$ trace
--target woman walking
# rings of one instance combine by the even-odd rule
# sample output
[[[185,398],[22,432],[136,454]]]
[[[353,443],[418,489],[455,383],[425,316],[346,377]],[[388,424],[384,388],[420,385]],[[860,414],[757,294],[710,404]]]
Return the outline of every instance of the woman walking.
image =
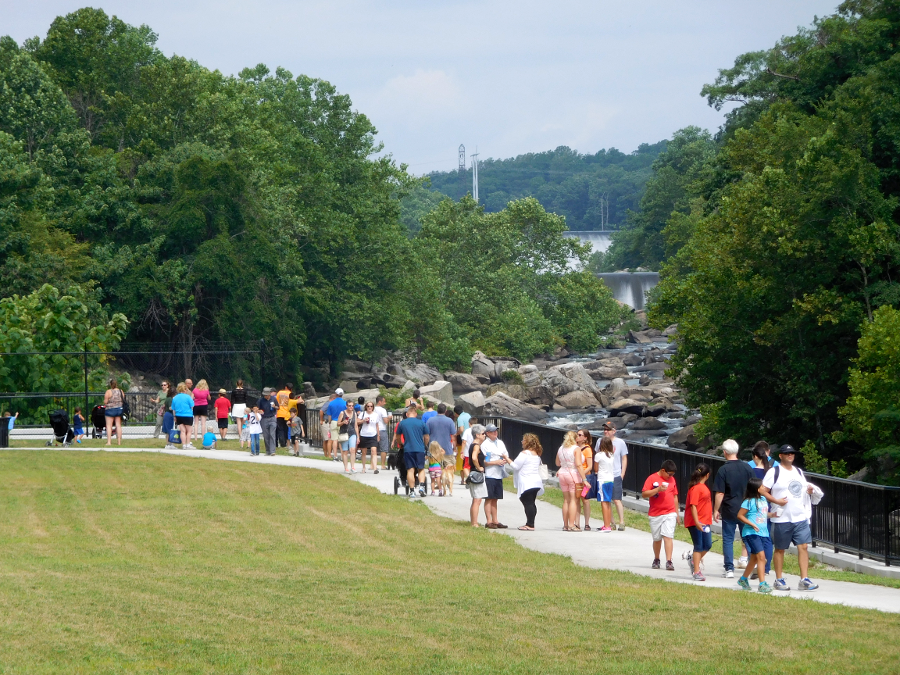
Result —
[[[205,379],[201,379],[197,384],[193,391],[194,399],[193,415],[194,421],[193,432],[195,438],[201,438],[206,431],[206,425],[208,418],[208,410],[210,398],[210,394],[208,384]]]
[[[612,517],[611,512],[614,481],[614,446],[611,438],[604,436],[600,442],[598,451],[594,456],[594,467],[597,485],[597,501],[601,502],[603,526],[599,531],[603,533],[612,532]]]
[[[574,431],[569,431],[565,436],[563,442],[557,453],[556,464],[559,468],[557,475],[564,498],[563,513],[563,531],[580,532],[581,530],[578,525],[579,515],[579,504],[580,494],[584,486],[585,476],[582,461],[582,452],[576,441],[576,435]]]
[[[514,482],[519,499],[523,506],[526,517],[526,524],[517,529],[524,531],[533,531],[535,527],[535,520],[537,509],[535,501],[537,497],[544,493],[543,482],[540,476],[540,471],[542,447],[536,435],[531,433],[526,433],[522,440],[522,450],[512,464],[514,475]]]
[[[362,473],[366,472],[367,451],[371,451],[373,466],[373,470],[377,472],[377,468],[373,465],[377,457],[379,436],[378,419],[374,412],[374,403],[369,402],[365,404],[362,416],[358,417],[357,426],[358,426],[359,444],[362,455]]]
[[[183,449],[193,449],[194,447],[191,442],[191,435],[193,431],[194,417],[193,419],[194,400],[188,392],[189,391],[185,383],[182,382],[177,385],[176,394],[172,400],[172,408],[175,418],[175,422],[179,429],[181,440],[183,445]]]
[[[124,404],[124,393],[118,386],[116,379],[112,378],[108,384],[109,387],[104,394],[105,420],[107,442],[106,446],[111,446],[113,423],[116,427],[117,443],[121,447],[122,433],[122,416]]]
[[[244,421],[247,416],[247,411],[246,407],[247,401],[247,392],[245,388],[243,379],[238,379],[234,388],[231,393],[231,400],[232,406],[231,415],[236,425],[238,437],[240,441],[240,447],[244,448],[244,437],[243,433],[244,425]]]
[[[350,474],[355,473],[355,464],[358,427],[356,411],[353,403],[350,400],[347,404],[346,410],[341,412],[338,420],[339,430],[339,441],[341,445],[341,455],[344,466],[344,470],[346,474]]]
[[[478,515],[482,502],[488,495],[485,481],[484,454],[481,449],[481,445],[486,437],[486,431],[484,425],[476,424],[470,427],[473,440],[469,447],[469,468],[468,485],[472,499],[470,510],[470,522],[472,527],[479,527],[478,520]]]
[[[576,433],[576,442],[579,446],[582,454],[582,466],[584,470],[585,480],[585,484],[579,494],[580,500],[580,507],[583,513],[584,519],[584,531],[590,531],[591,529],[589,522],[591,511],[591,502],[596,498],[597,478],[594,470],[593,459],[593,440],[590,431],[586,430],[581,430]]]
[[[712,508],[710,491],[706,483],[709,479],[710,469],[705,463],[699,463],[690,477],[685,507],[684,525],[688,528],[693,544],[693,553],[691,563],[692,578],[696,581],[706,581],[701,569],[701,562],[706,553],[711,549],[712,543],[711,525],[712,521]]]

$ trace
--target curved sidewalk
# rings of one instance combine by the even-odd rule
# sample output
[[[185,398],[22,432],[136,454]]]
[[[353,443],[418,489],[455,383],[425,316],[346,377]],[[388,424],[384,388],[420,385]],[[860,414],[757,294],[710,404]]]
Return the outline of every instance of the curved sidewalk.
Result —
[[[515,495],[507,492],[498,509],[499,521],[508,525],[510,529],[490,531],[514,537],[523,546],[536,551],[569,556],[576,564],[592,568],[625,571],[650,577],[702,587],[722,588],[738,591],[737,579],[726,579],[720,576],[723,565],[723,556],[710,552],[704,558],[707,582],[695,582],[691,577],[688,564],[681,556],[691,548],[686,543],[675,540],[673,559],[676,571],[650,570],[652,555],[650,533],[630,528],[626,531],[601,534],[597,531],[576,533],[562,532],[561,509],[539,500],[535,531],[520,531],[515,528],[524,523],[524,512]],[[789,593],[773,592],[771,598],[792,598],[900,613],[900,589],[866,584],[825,580],[820,582],[820,589],[813,592],[796,591],[798,577],[787,574],[786,578],[792,589]],[[209,459],[309,468],[343,475],[342,463],[315,459],[297,458],[285,455],[252,457],[246,452],[226,450],[177,450],[114,447],[110,448],[67,448],[79,451],[148,452]],[[427,497],[421,501],[438,515],[468,522],[471,500],[467,489],[459,485],[458,476],[452,497]],[[372,472],[352,474],[349,478],[387,494],[393,494],[396,471],[387,470],[376,475]],[[26,448],[9,448],[10,451],[34,451]],[[34,450],[64,450],[60,448],[38,448]],[[483,510],[478,518],[483,525]]]

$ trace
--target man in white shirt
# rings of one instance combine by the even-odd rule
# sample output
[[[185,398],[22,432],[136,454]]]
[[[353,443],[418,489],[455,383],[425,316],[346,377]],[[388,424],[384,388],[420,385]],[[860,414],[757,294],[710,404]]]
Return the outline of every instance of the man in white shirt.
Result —
[[[616,428],[611,422],[606,422],[602,428],[604,436],[610,439],[614,447],[613,464],[613,494],[612,498],[617,510],[619,522],[617,531],[625,531],[623,496],[623,481],[628,463],[628,451],[626,443],[621,439],[616,437]],[[600,452],[600,443],[602,439],[598,439],[594,450],[595,454]]]
[[[379,395],[376,399],[374,414],[378,421],[378,439],[380,458],[380,465],[382,470],[386,470],[386,460],[389,449],[388,426],[391,422],[391,417],[384,407],[386,400],[383,395]],[[377,462],[373,452],[372,462],[375,473],[378,473]]]
[[[782,576],[785,551],[792,544],[796,545],[801,577],[797,590],[806,591],[813,591],[820,587],[808,578],[808,546],[812,541],[809,517],[805,503],[806,495],[813,493],[813,486],[808,484],[802,471],[793,465],[796,453],[792,446],[786,444],[779,453],[779,464],[768,470],[764,478],[760,493],[779,508],[772,510],[771,531],[774,550],[773,563],[776,578],[774,589],[780,591],[789,591],[790,587]]]
[[[503,498],[503,466],[511,462],[509,454],[503,441],[498,439],[498,428],[492,424],[488,424],[485,429],[487,437],[482,443],[481,448],[485,456],[485,483],[487,487],[487,497],[484,503],[484,510],[487,523],[485,528],[492,529],[507,529],[506,525],[499,523],[497,513],[497,501]]]

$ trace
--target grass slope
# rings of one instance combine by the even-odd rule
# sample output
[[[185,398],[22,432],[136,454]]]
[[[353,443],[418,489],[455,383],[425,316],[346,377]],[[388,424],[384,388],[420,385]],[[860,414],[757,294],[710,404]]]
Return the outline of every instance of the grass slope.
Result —
[[[578,568],[565,558],[523,550],[512,539],[435,516],[426,508],[328,474],[309,470],[153,455],[0,451],[2,521],[0,527],[0,673],[348,673],[581,673],[607,672],[769,673],[774,662],[782,673],[885,672],[895,668],[900,616],[663,582],[624,573]]]

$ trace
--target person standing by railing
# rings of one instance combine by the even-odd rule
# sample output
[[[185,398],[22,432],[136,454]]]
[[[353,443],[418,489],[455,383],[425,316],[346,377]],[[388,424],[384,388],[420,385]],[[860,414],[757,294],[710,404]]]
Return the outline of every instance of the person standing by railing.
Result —
[[[113,378],[109,380],[109,387],[106,391],[104,396],[106,436],[107,436],[107,446],[111,446],[112,434],[112,428],[115,423],[116,428],[117,442],[121,447],[122,433],[122,418],[124,403],[124,392],[119,388],[116,380]]]
[[[245,388],[243,379],[238,379],[234,388],[231,393],[231,397],[232,409],[231,414],[237,428],[237,432],[241,448],[244,448],[244,437],[243,433],[244,425],[244,421],[247,417],[247,411],[246,407],[247,401],[247,392]]]
[[[580,532],[581,530],[578,524],[580,494],[585,481],[585,476],[582,459],[582,452],[576,440],[576,435],[574,431],[570,431],[565,434],[563,442],[556,455],[556,464],[559,469],[557,473],[560,489],[563,493],[564,501],[562,510],[563,520],[563,531],[574,532]]]
[[[727,439],[722,446],[726,462],[717,472],[712,489],[716,493],[713,514],[714,521],[722,523],[722,536],[725,578],[734,578],[734,543],[735,531],[739,526],[738,515],[748,482],[755,475],[746,463],[738,460],[739,445],[734,439]]]
[[[623,483],[628,464],[628,449],[626,443],[621,439],[616,437],[616,428],[611,422],[607,422],[602,426],[604,437],[610,439],[614,447],[613,462],[613,488],[612,499],[617,511],[619,521],[618,531],[625,531],[623,496],[624,492]],[[600,441],[598,440],[595,449],[595,454],[600,451]]]
[[[194,420],[193,433],[195,438],[199,438],[202,442],[203,437],[207,430],[208,412],[210,397],[209,387],[206,379],[201,379],[197,384],[193,392],[194,400]]]
[[[172,409],[175,417],[175,421],[178,426],[182,444],[184,449],[193,449],[194,447],[191,442],[191,436],[193,429],[194,419],[193,414],[194,404],[194,400],[188,392],[188,388],[184,382],[180,382],[175,390],[177,392],[172,401]]]
[[[150,399],[153,404],[157,405],[156,416],[156,422],[153,434],[153,438],[158,439],[163,426],[165,411],[165,400],[168,396],[167,386],[168,386],[167,382],[163,382],[160,389],[157,393],[156,397]]]
[[[272,397],[275,391],[270,387],[265,387],[262,392],[262,395],[258,401],[257,406],[261,413],[261,418],[260,423],[267,456],[273,456],[277,454],[276,437],[276,429],[275,406]]]

